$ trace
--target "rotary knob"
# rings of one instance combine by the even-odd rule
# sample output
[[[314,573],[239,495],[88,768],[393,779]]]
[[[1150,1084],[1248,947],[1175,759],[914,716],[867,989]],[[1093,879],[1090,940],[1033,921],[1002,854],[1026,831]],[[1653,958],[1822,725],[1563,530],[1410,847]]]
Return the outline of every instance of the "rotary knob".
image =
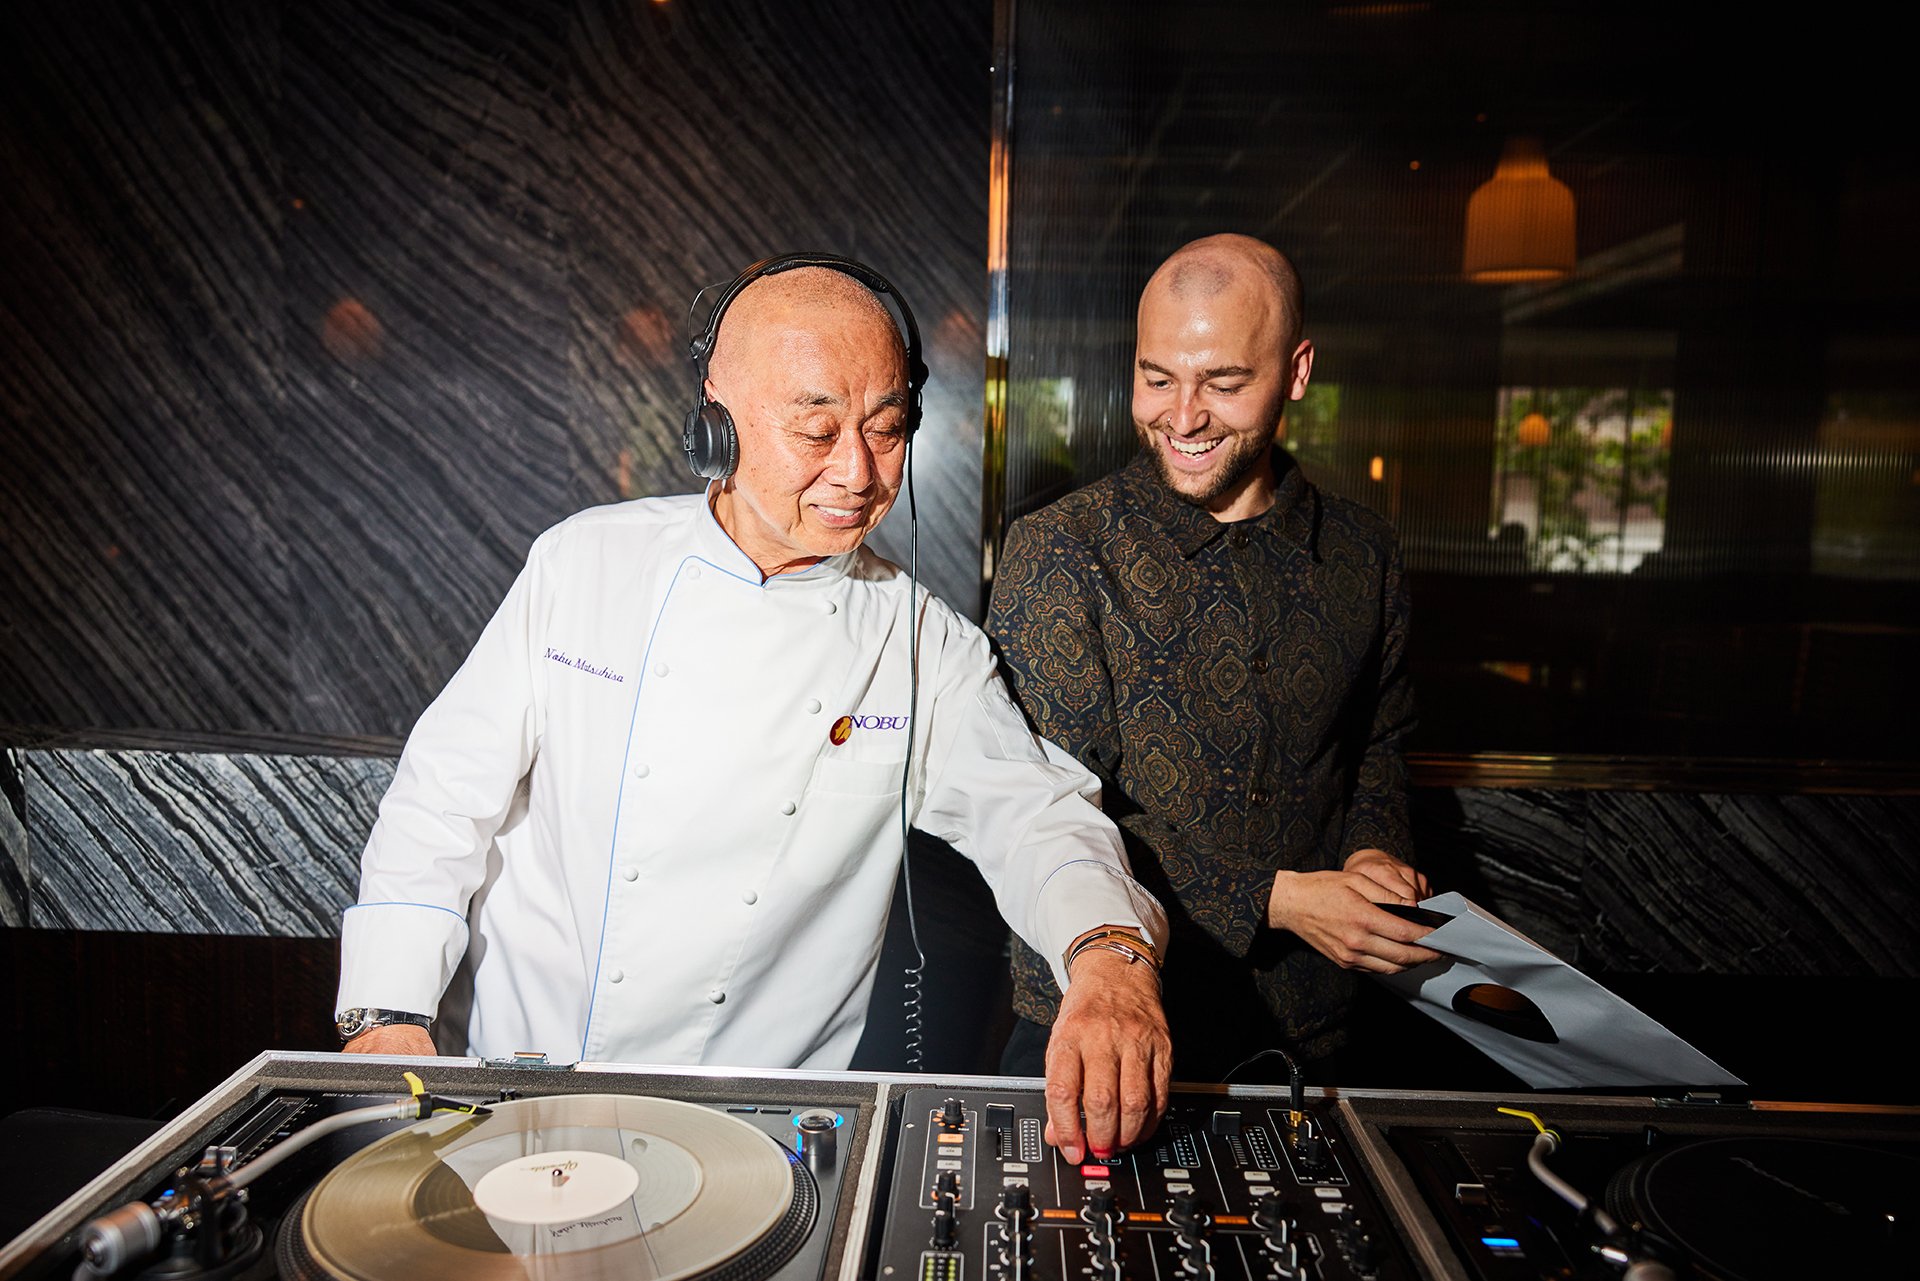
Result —
[[[965,1127],[965,1109],[961,1100],[951,1096],[944,1101],[939,1118],[939,1122],[942,1128],[949,1131],[956,1131]]]

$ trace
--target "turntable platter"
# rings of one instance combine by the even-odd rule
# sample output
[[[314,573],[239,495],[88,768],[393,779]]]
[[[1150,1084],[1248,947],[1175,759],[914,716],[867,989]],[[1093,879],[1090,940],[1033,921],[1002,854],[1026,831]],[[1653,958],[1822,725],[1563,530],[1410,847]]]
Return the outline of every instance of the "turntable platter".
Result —
[[[298,1240],[282,1246],[297,1275],[365,1280],[397,1277],[586,1281],[617,1277],[660,1281],[717,1275],[751,1277],[772,1269],[810,1228],[816,1202],[804,1168],[770,1137],[734,1117],[700,1105],[647,1096],[577,1095],[503,1102],[486,1117],[441,1116],[393,1134],[346,1159],[317,1184],[289,1230]]]
[[[1818,1140],[1765,1137],[1706,1139],[1648,1154],[1619,1171],[1607,1192],[1610,1211],[1676,1246],[1702,1276],[1718,1281],[1771,1281],[1775,1278],[1886,1277],[1904,1274],[1920,1244],[1920,1160],[1873,1148]]]

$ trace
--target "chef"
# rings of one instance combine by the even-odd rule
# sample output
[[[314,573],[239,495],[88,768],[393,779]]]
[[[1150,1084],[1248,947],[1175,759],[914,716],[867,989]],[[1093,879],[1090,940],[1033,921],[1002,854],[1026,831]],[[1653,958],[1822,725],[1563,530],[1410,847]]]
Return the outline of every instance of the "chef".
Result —
[[[488,1057],[540,1050],[554,1060],[844,1069],[860,1037],[902,849],[902,811],[976,861],[1010,927],[1051,963],[1065,996],[1046,1060],[1049,1137],[1070,1161],[1117,1151],[1149,1133],[1165,1106],[1171,1054],[1157,989],[1165,916],[1127,873],[1118,833],[1098,810],[1096,781],[1068,757],[1035,738],[1004,690],[982,633],[861,544],[896,500],[924,377],[911,316],[901,305],[907,341],[876,294],[892,290],[870,267],[817,255],[757,263],[724,291],[694,355],[703,379],[687,442],[697,470],[714,477],[705,494],[646,499],[583,511],[546,532],[464,664],[414,727],[364,854],[359,902],[344,914],[338,1012],[347,1050],[425,1056],[436,1047]]]

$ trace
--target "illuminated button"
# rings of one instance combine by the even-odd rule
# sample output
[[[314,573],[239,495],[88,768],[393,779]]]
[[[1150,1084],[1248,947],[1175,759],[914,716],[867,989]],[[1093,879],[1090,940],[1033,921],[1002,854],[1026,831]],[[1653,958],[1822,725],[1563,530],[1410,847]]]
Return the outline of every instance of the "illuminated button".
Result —
[[[1185,1180],[1191,1177],[1190,1171],[1184,1168],[1174,1167],[1168,1167],[1162,1173],[1164,1178],[1171,1180]]]
[[[1271,1174],[1265,1171],[1251,1170],[1243,1172],[1245,1179],[1249,1182],[1271,1182]]]
[[[1271,1186],[1255,1184],[1248,1188],[1249,1195],[1256,1198],[1277,1195],[1277,1190]]]
[[[1321,1203],[1324,1211],[1331,1215],[1337,1215],[1344,1214],[1347,1209],[1346,1202],[1326,1201]]]
[[[644,763],[636,763],[632,769],[632,776],[636,779],[642,779],[647,777],[650,773],[650,767]]]
[[[965,1134],[959,1133],[943,1132],[937,1136],[937,1142],[944,1144],[962,1144],[965,1140]]]
[[[617,968],[609,972],[608,979],[610,983],[618,984],[624,981],[624,971]]]
[[[1085,1187],[1088,1192],[1110,1190],[1111,1184],[1109,1180],[1099,1179],[1095,1179],[1086,1181]]]
[[[816,714],[821,711],[822,703],[817,699],[808,699],[805,705],[808,714]]]
[[[797,811],[797,806],[795,802],[791,800],[781,802],[780,811],[783,815],[792,815]]]
[[[1098,1164],[1083,1164],[1080,1168],[1081,1176],[1088,1178],[1102,1178],[1110,1176],[1111,1172],[1109,1166]]]
[[[1029,1172],[1029,1164],[1022,1162],[1005,1162],[1003,1165],[1003,1170],[1008,1173],[1018,1173],[1023,1174]]]
[[[945,1170],[959,1170],[963,1168],[963,1162],[958,1159],[942,1159],[935,1162],[936,1169]]]
[[[748,889],[741,894],[741,901],[746,905],[751,906],[757,903],[758,899],[757,893],[753,889]]]
[[[624,867],[621,873],[623,879],[628,882],[632,882],[637,880],[639,874],[637,869],[633,867]]]
[[[1330,1187],[1317,1187],[1312,1190],[1315,1196],[1324,1200],[1338,1200],[1344,1195],[1341,1189]]]
[[[653,670],[654,674],[658,677],[664,677],[668,675],[669,669],[668,665],[664,661],[655,663]]]
[[[1192,1185],[1187,1183],[1170,1183],[1166,1185],[1166,1191],[1171,1194],[1192,1194],[1194,1189]]]
[[[1025,1187],[1029,1186],[1029,1181],[1027,1178],[1018,1176],[1008,1176],[1003,1179],[1003,1186],[1008,1187]]]
[[[724,1003],[727,994],[722,990],[717,988],[709,991],[706,998],[712,1003],[717,1005]]]

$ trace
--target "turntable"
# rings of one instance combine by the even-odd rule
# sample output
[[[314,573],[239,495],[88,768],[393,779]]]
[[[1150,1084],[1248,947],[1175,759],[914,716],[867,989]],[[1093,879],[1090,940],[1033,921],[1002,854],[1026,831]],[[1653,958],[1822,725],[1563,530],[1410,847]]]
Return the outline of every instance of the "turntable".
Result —
[[[1381,1162],[1389,1190],[1432,1275],[1460,1281],[1547,1278],[1571,1280],[1799,1281],[1804,1278],[1887,1278],[1920,1276],[1920,1113],[1913,1109],[1729,1103],[1710,1098],[1643,1100],[1544,1095],[1508,1100],[1479,1096],[1351,1098],[1357,1145]]]
[[[317,1056],[263,1056],[264,1070],[243,1076],[156,1138],[174,1154],[153,1166],[151,1150],[137,1151],[82,1197],[145,1161],[159,1180],[129,1184],[88,1218],[38,1250],[22,1250],[34,1233],[0,1253],[0,1276],[118,1277],[146,1281],[368,1281],[397,1278],[680,1281],[798,1281],[836,1274],[853,1217],[854,1189],[877,1100],[874,1084],[845,1079],[740,1079],[697,1074],[602,1072],[471,1065],[473,1060],[414,1062]],[[399,1087],[381,1094],[380,1077]],[[329,1076],[352,1088],[327,1088]]]

